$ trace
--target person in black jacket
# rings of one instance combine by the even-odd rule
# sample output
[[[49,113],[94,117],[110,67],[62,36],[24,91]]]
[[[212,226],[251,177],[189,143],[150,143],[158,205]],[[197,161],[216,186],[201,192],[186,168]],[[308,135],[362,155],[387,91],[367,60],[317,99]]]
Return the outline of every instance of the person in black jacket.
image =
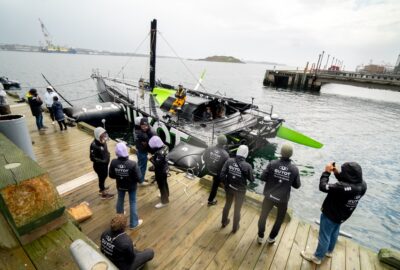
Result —
[[[151,137],[154,135],[151,129],[147,118],[143,117],[141,119],[139,124],[140,128],[136,130],[135,131],[135,141],[137,153],[138,165],[140,169],[141,175],[141,183],[145,180],[145,176],[147,168],[148,156],[149,148],[148,143]]]
[[[110,199],[114,197],[114,195],[107,192],[108,187],[105,187],[105,181],[108,175],[108,165],[110,161],[110,154],[108,150],[107,145],[108,136],[105,129],[101,127],[97,127],[94,131],[95,138],[90,146],[90,159],[93,163],[93,170],[97,173],[99,181],[99,194],[102,199]]]
[[[39,131],[46,129],[48,127],[45,127],[43,123],[42,106],[43,102],[39,95],[38,94],[36,89],[33,88],[29,90],[28,101],[32,114],[36,119],[36,124]]]
[[[58,123],[61,131],[66,130],[67,130],[67,127],[65,122],[65,118],[63,110],[63,106],[62,106],[61,102],[58,101],[58,96],[54,96],[53,99],[53,103],[51,107],[51,114],[54,120],[55,119]],[[63,127],[64,125],[64,129]]]
[[[317,249],[313,254],[302,251],[301,254],[303,258],[316,264],[320,264],[322,259],[326,256],[331,257],[340,231],[340,225],[348,219],[356,208],[361,197],[366,193],[367,185],[362,176],[362,168],[357,162],[346,162],[341,167],[341,172],[339,173],[335,166],[335,163],[328,163],[320,179],[319,190],[328,194],[323,203],[321,210],[319,238]],[[339,182],[334,183],[329,183],[329,178],[332,171]]]
[[[266,221],[270,212],[274,206],[277,208],[277,215],[275,223],[269,235],[267,241],[270,245],[275,242],[275,238],[278,234],[283,221],[285,217],[290,196],[291,187],[298,189],[301,185],[298,167],[293,164],[290,158],[293,153],[293,147],[289,144],[284,144],[281,148],[281,158],[270,162],[262,173],[261,180],[265,182],[264,191],[264,198],[261,212],[258,224],[258,243],[263,244]]]
[[[130,229],[135,229],[143,223],[143,220],[138,218],[137,211],[136,201],[136,197],[137,183],[140,183],[141,179],[140,171],[135,161],[129,160],[129,156],[127,146],[122,141],[116,145],[115,151],[117,158],[112,160],[110,165],[109,172],[109,177],[115,179],[116,179],[116,183],[118,192],[118,196],[116,208],[117,213],[122,214],[124,213],[124,199],[127,191],[129,195],[130,211]]]
[[[204,162],[205,160],[206,167],[208,171],[213,177],[213,182],[210,194],[208,200],[208,205],[215,205],[218,201],[215,199],[220,182],[220,174],[223,166],[226,161],[229,157],[228,152],[224,148],[227,142],[227,139],[225,135],[219,135],[217,139],[217,145],[208,147],[205,151],[203,157]]]
[[[126,226],[127,222],[127,217],[122,214],[117,214],[111,221],[110,229],[108,229],[102,233],[100,240],[100,250],[118,269],[123,270],[134,270],[139,269],[147,262],[153,259],[154,255],[154,251],[151,249],[146,249],[142,251],[138,251],[134,246],[131,239],[125,231]]]
[[[167,206],[169,202],[169,189],[167,179],[168,174],[169,170],[168,159],[167,155],[169,151],[167,146],[162,142],[161,138],[157,136],[154,136],[150,139],[149,144],[150,148],[155,152],[151,160],[154,165],[155,173],[155,178],[159,188],[161,197],[161,202],[154,206],[158,209]]]
[[[226,202],[223,210],[222,217],[222,228],[226,227],[229,224],[230,220],[228,217],[231,206],[234,199],[235,201],[233,220],[233,227],[232,232],[235,233],[239,229],[240,213],[242,205],[244,201],[245,195],[247,188],[247,180],[253,182],[254,182],[253,170],[250,164],[245,161],[248,155],[248,147],[245,145],[240,145],[237,151],[235,158],[229,158],[225,163],[222,169],[220,176],[223,181],[224,181],[226,194]]]

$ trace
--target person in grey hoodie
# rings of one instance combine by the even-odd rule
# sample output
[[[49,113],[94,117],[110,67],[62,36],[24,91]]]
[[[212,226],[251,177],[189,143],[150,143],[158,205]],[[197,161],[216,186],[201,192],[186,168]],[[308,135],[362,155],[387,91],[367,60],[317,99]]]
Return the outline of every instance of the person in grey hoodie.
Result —
[[[242,205],[244,201],[245,195],[247,188],[247,181],[254,182],[253,170],[250,164],[245,161],[248,155],[249,151],[247,145],[240,145],[236,153],[236,157],[228,159],[225,163],[221,171],[220,179],[224,181],[226,194],[226,202],[223,210],[222,217],[222,228],[226,227],[229,224],[230,220],[228,217],[230,209],[234,199],[235,201],[233,220],[233,226],[232,233],[234,233],[239,229],[240,213]]]
[[[334,163],[327,163],[325,170],[321,175],[319,188],[321,192],[327,193],[321,209],[319,237],[318,238],[318,245],[314,253],[309,253],[302,250],[301,255],[304,259],[319,265],[324,257],[331,257],[336,244],[340,229],[341,224],[348,219],[356,208],[361,197],[366,193],[367,185],[363,179],[361,166],[355,162],[346,162],[341,167],[341,172],[338,171]],[[339,182],[333,183],[329,183],[329,178],[332,171]]]
[[[99,181],[99,194],[102,199],[110,199],[114,197],[114,195],[107,192],[108,187],[105,187],[105,181],[108,175],[108,165],[110,161],[110,154],[108,150],[107,145],[108,136],[105,129],[101,127],[97,127],[94,131],[95,138],[90,146],[90,158],[93,163],[93,170],[97,173]]]
[[[292,163],[290,158],[293,153],[293,148],[291,144],[286,143],[281,148],[281,159],[271,161],[263,172],[261,178],[261,180],[265,182],[264,191],[264,198],[261,212],[258,224],[258,243],[263,244],[266,221],[270,212],[274,206],[277,208],[277,215],[275,223],[269,235],[267,242],[271,244],[275,242],[275,238],[278,234],[286,213],[291,190],[292,187],[298,189],[301,185],[298,167]]]

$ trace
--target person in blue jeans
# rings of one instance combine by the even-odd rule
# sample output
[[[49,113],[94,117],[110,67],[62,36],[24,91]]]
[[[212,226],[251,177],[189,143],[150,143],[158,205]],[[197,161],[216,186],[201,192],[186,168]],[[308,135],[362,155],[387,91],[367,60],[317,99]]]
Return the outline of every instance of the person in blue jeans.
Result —
[[[140,119],[139,127],[135,132],[135,141],[137,153],[138,163],[139,169],[140,167],[141,177],[141,183],[145,181],[145,176],[147,168],[148,156],[149,148],[148,143],[152,136],[154,136],[154,135],[151,129],[147,118],[144,117]]]
[[[138,218],[137,211],[136,197],[137,183],[142,183],[140,171],[135,161],[129,160],[129,156],[127,146],[122,141],[116,145],[115,151],[117,158],[112,160],[110,165],[109,172],[109,177],[115,179],[116,179],[116,183],[118,192],[118,197],[116,206],[116,210],[118,214],[124,214],[124,204],[125,194],[128,193],[129,195],[130,213],[130,229],[135,229],[140,226],[143,222],[143,220]]]
[[[356,208],[361,197],[366,193],[367,187],[366,183],[363,179],[361,166],[355,162],[346,162],[341,167],[341,172],[339,172],[335,166],[335,163],[330,163],[326,165],[325,170],[322,174],[319,187],[320,191],[324,192],[328,194],[323,203],[321,210],[319,238],[317,249],[314,253],[310,253],[303,251],[301,252],[301,256],[305,259],[319,265],[325,256],[332,257],[333,252],[339,235],[340,225],[350,217]],[[329,183],[329,178],[332,171],[339,182],[334,183]]]
[[[42,107],[43,102],[38,93],[36,89],[33,88],[29,90],[28,103],[30,107],[33,116],[35,116],[36,120],[36,124],[39,131],[41,131],[45,129],[47,129],[47,127],[45,127],[43,123]]]

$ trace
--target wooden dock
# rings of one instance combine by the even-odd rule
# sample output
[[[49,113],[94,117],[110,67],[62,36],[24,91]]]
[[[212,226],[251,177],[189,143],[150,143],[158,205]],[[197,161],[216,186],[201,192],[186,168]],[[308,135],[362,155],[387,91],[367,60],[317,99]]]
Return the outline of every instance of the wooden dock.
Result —
[[[242,208],[240,228],[235,234],[231,233],[231,225],[221,230],[221,215],[225,199],[222,193],[218,195],[218,205],[207,207],[208,190],[196,180],[188,180],[182,172],[173,170],[168,180],[170,187],[170,206],[155,210],[154,205],[159,202],[157,185],[138,187],[137,200],[139,217],[145,221],[139,229],[128,232],[139,249],[150,247],[155,250],[155,258],[147,265],[147,269],[320,269],[393,269],[378,262],[377,254],[348,239],[340,237],[332,259],[328,258],[318,267],[302,259],[299,252],[305,249],[311,251],[315,249],[318,237],[318,227],[293,218],[283,224],[275,244],[257,244],[257,224],[260,212],[259,208],[246,204]],[[87,200],[94,214],[89,220],[81,223],[82,232],[98,244],[100,235],[109,225],[110,220],[115,213],[116,197],[111,200],[101,200],[98,191],[97,179],[92,175],[92,165],[89,159],[89,147],[93,137],[75,127],[63,133],[59,131],[58,125],[52,126],[49,117],[45,115],[44,124],[50,128],[43,134],[39,134],[27,105],[23,104],[11,107],[12,113],[26,115],[36,157],[40,166],[47,170],[56,187],[64,187],[73,180],[79,178],[84,184],[68,192],[68,187],[61,193],[67,208]],[[111,185],[111,192],[116,192],[114,180],[106,179],[106,185]],[[109,142],[109,149],[113,159],[115,142]],[[266,231],[270,230],[273,224],[274,218],[269,218]],[[149,178],[154,174],[150,171],[145,178]],[[128,213],[129,206],[126,199],[125,207]]]

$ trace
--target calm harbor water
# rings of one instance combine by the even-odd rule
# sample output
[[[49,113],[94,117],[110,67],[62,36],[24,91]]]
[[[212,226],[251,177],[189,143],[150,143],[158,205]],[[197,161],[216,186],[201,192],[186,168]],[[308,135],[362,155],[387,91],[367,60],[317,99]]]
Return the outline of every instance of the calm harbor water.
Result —
[[[184,65],[178,59],[158,58],[157,63],[157,78],[166,83],[176,84],[180,83],[192,89],[202,71],[207,70],[203,84],[208,91],[221,93],[241,100],[250,101],[253,96],[256,104],[265,109],[274,106],[274,112],[286,120],[285,125],[310,136],[325,144],[322,149],[313,149],[295,144],[294,160],[301,170],[302,188],[293,191],[290,204],[297,216],[311,222],[319,218],[320,208],[325,195],[318,190],[319,178],[327,162],[335,161],[338,165],[348,161],[358,161],[362,167],[364,178],[368,185],[368,190],[351,218],[342,226],[343,230],[352,234],[356,241],[375,250],[385,246],[400,249],[400,126],[400,92],[362,88],[331,84],[323,86],[320,93],[314,94],[305,92],[266,88],[262,86],[264,71],[270,66],[254,64],[236,64],[201,62],[184,60]],[[56,86],[79,80],[88,79],[76,84],[70,84],[56,87],[61,93],[75,105],[81,105],[97,102],[95,83],[89,78],[93,69],[97,69],[104,75],[115,76],[128,61],[127,57],[106,56],[50,54],[0,51],[0,76],[5,76],[20,81],[25,91],[34,86],[43,93],[46,84],[41,76],[41,72]],[[147,79],[148,59],[139,57],[131,59],[119,77],[136,80],[142,76]],[[265,160],[256,160],[256,169],[260,170],[267,165]],[[259,185],[254,188],[260,193],[263,186]],[[284,140],[274,139],[274,143],[281,144]]]

